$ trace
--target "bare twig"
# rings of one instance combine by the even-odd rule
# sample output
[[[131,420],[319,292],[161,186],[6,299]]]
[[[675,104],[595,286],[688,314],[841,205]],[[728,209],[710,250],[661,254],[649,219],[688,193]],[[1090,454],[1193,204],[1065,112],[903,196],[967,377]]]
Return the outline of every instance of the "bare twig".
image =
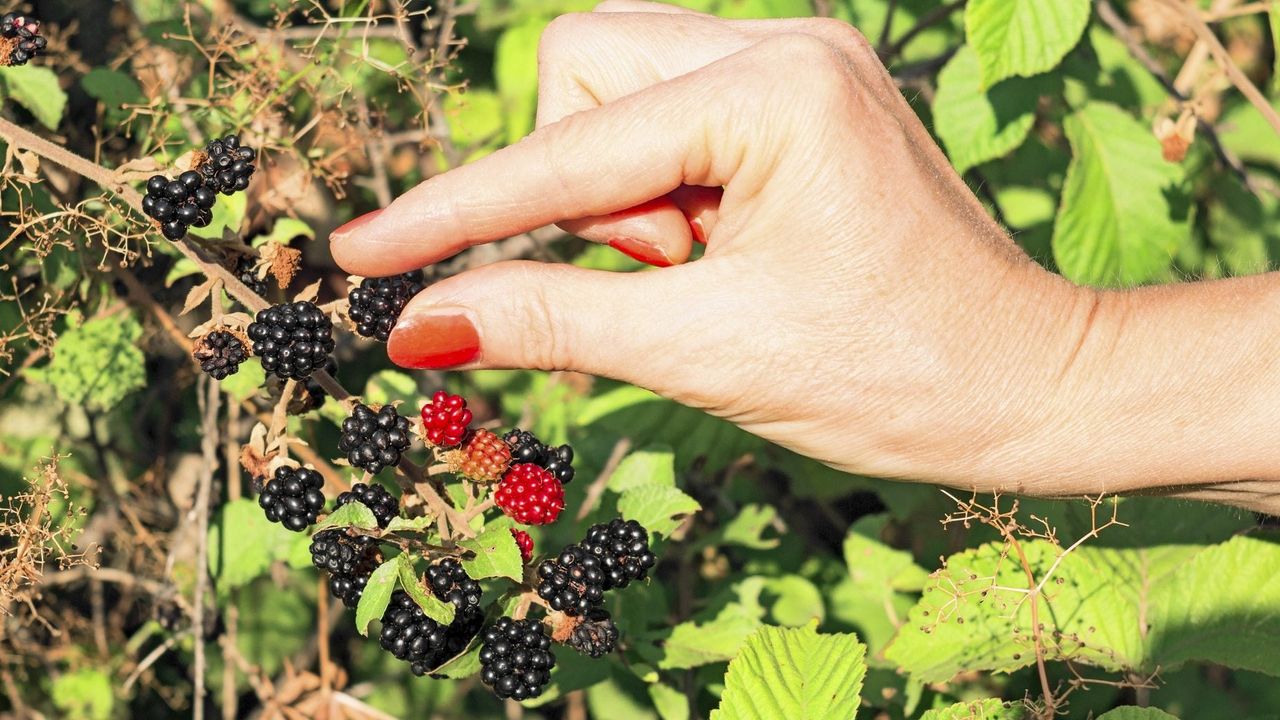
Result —
[[[205,384],[205,395],[202,424],[202,456],[204,464],[201,471],[195,505],[197,537],[196,578],[193,606],[193,623],[192,632],[195,639],[193,715],[194,720],[203,720],[204,714],[205,674],[205,644],[203,638],[205,614],[205,599],[207,584],[209,499],[211,494],[212,476],[217,463],[218,445],[218,418],[221,396],[218,384],[205,376],[201,381]]]

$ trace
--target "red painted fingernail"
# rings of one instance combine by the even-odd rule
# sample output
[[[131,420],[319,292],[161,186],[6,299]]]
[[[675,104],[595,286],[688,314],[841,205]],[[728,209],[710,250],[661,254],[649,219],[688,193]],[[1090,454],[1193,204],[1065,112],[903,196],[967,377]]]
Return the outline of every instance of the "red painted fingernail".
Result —
[[[696,218],[690,221],[691,232],[694,240],[702,244],[707,244],[707,235],[701,218]]]
[[[377,217],[383,210],[379,209],[364,214],[357,217],[344,224],[333,231],[330,236],[331,239],[340,239],[344,237]]]
[[[658,267],[671,267],[672,263],[666,254],[657,246],[629,237],[621,236],[610,239],[608,245],[638,261]]]
[[[460,365],[474,360],[480,355],[480,339],[476,328],[469,318],[457,310],[434,308],[424,313],[403,316],[390,334],[387,349],[388,357],[396,364],[406,368],[433,369]]]

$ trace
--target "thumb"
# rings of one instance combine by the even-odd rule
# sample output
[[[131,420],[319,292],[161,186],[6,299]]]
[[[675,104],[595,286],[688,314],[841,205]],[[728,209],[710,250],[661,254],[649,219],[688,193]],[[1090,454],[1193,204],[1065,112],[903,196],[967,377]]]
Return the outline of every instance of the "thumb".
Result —
[[[677,348],[687,329],[704,320],[689,294],[699,292],[699,264],[635,273],[602,272],[563,265],[511,260],[481,267],[436,283],[408,303],[388,340],[387,352],[392,362],[407,368],[524,368],[548,370],[571,370],[615,378],[655,389],[676,372],[684,354]]]

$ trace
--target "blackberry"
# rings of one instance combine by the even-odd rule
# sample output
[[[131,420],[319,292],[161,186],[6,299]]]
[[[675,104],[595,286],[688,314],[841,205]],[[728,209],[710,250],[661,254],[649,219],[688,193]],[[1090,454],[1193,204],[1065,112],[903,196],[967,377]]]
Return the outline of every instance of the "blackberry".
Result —
[[[481,589],[478,583],[468,576],[457,559],[448,558],[427,569],[427,581],[433,594],[440,600],[452,603],[460,612],[478,608],[481,596]]]
[[[274,476],[263,488],[259,497],[259,504],[265,511],[267,519],[273,522],[279,522],[291,531],[301,531],[314,523],[325,502],[322,491],[323,477],[314,469],[283,466],[276,470]]]
[[[246,348],[239,338],[227,331],[217,330],[206,335],[196,342],[192,355],[200,364],[202,370],[216,380],[220,380],[237,372],[239,365],[247,359]]]
[[[557,557],[544,560],[538,569],[539,584],[536,591],[553,609],[572,616],[584,616],[603,602],[606,585],[606,573],[602,566],[600,559],[590,553],[579,544],[568,545]]]
[[[399,514],[399,504],[397,499],[383,486],[375,484],[355,483],[350,490],[342,493],[337,497],[336,506],[340,507],[354,501],[362,503],[372,511],[380,528],[385,529],[394,517]]]
[[[205,148],[205,159],[197,168],[203,178],[205,186],[213,192],[220,192],[225,195],[231,195],[248,187],[249,181],[255,170],[256,151],[252,147],[241,146],[239,135],[232,134],[212,141]]]
[[[540,525],[554,522],[564,507],[564,491],[559,481],[543,468],[532,464],[516,464],[509,468],[498,485],[493,497],[496,505],[503,513],[520,523],[528,525]]]
[[[550,649],[551,641],[539,623],[529,619],[515,620],[509,617],[503,617],[483,633],[483,644],[480,653],[481,679],[501,699],[526,700],[540,695],[550,680],[550,671],[555,665],[555,659]]]
[[[356,326],[356,333],[385,343],[402,310],[409,300],[424,288],[422,271],[412,271],[398,276],[366,279],[348,293],[350,304],[348,314]]]
[[[329,586],[331,594],[341,600],[346,607],[353,608],[357,606],[370,575],[379,565],[381,558],[377,541],[369,536],[350,536],[342,529],[332,529],[319,532],[312,539],[310,550],[313,565],[330,573]]]
[[[18,66],[23,65],[46,48],[48,40],[39,34],[39,22],[32,18],[10,12],[0,16],[0,66]]]
[[[648,533],[637,521],[617,518],[606,524],[596,524],[589,528],[581,546],[598,560],[605,573],[605,590],[625,588],[631,581],[643,579],[656,562],[656,558],[650,550]]]
[[[234,273],[243,284],[256,294],[264,297],[268,291],[268,284],[266,279],[258,276],[256,268],[256,260],[251,257],[242,255],[238,259],[235,266]]]
[[[341,451],[345,452],[351,465],[362,469],[374,475],[384,468],[398,464],[402,452],[409,449],[411,442],[411,431],[409,419],[398,414],[395,407],[389,404],[384,406],[377,412],[362,404],[356,404],[351,415],[342,423],[342,433],[338,446]]]
[[[575,473],[573,466],[574,453],[572,447],[566,444],[553,448],[543,443],[534,436],[532,432],[516,428],[505,434],[503,438],[511,449],[512,463],[526,463],[538,465],[550,472],[563,484],[567,484],[573,480]]]
[[[451,624],[445,626],[426,616],[409,595],[403,591],[395,591],[382,618],[382,627],[379,639],[381,647],[398,659],[408,662],[414,675],[422,676],[462,652],[483,624],[483,616],[478,607],[471,606],[459,611]]]
[[[592,658],[599,658],[614,651],[619,637],[619,631],[606,610],[597,608],[587,613],[580,624],[575,628],[570,636],[568,644],[576,650]]]
[[[190,226],[205,227],[212,222],[212,210],[216,197],[212,191],[204,186],[204,180],[198,172],[188,171],[181,173],[177,179],[171,180],[161,175],[152,176],[148,181],[142,207],[144,213],[159,223],[164,237],[174,241],[182,239]]]
[[[258,312],[255,321],[249,325],[248,334],[253,343],[253,352],[260,357],[263,369],[283,379],[305,380],[316,370],[325,366],[335,346],[331,321],[315,303],[300,301],[275,305]]]

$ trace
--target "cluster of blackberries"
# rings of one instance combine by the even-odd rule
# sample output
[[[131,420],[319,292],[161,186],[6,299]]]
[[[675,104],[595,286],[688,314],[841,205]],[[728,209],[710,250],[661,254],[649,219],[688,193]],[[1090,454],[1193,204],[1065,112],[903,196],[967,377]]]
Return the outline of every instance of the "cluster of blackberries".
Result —
[[[290,530],[301,531],[315,522],[326,501],[322,493],[323,477],[313,469],[282,466],[275,471],[274,476],[261,490],[258,503],[264,510],[268,520],[281,523]]]
[[[357,333],[362,336],[386,342],[402,310],[409,300],[424,288],[422,271],[414,271],[397,276],[365,279],[348,293],[349,305],[348,315],[355,324]]]
[[[240,364],[247,360],[247,352],[243,343],[232,333],[222,330],[217,330],[207,334],[196,343],[192,355],[200,364],[202,370],[217,381],[237,372]]]
[[[550,648],[551,640],[538,622],[529,619],[515,620],[509,617],[503,617],[483,633],[483,643],[479,657],[481,664],[481,679],[501,699],[524,700],[538,696],[550,680],[550,672],[556,661]]]
[[[249,325],[248,334],[253,344],[253,353],[260,358],[264,370],[283,379],[305,380],[315,371],[325,366],[335,346],[331,319],[314,303],[301,301],[271,306],[259,312],[254,322]]]
[[[411,443],[411,432],[409,419],[398,414],[395,407],[389,404],[375,412],[367,406],[357,403],[349,417],[344,420],[338,448],[345,453],[350,464],[375,475],[384,468],[395,465],[400,461],[401,453],[408,449]]]
[[[354,483],[350,490],[342,493],[337,497],[336,506],[340,507],[352,502],[359,502],[371,510],[380,528],[386,528],[394,517],[399,514],[399,504],[396,498],[383,486],[374,484]]]
[[[656,562],[656,558],[649,548],[647,532],[639,523],[618,518],[609,523],[592,525],[581,543],[569,545],[556,557],[545,560],[538,568],[538,594],[554,609],[572,616],[586,616],[591,609],[600,605],[605,591],[624,588],[634,580],[643,579]]]
[[[39,34],[39,22],[31,18],[12,12],[0,16],[0,66],[21,66],[47,47],[47,39]]]
[[[458,610],[452,623],[446,626],[427,616],[410,596],[402,591],[395,591],[382,618],[382,628],[379,638],[381,647],[398,659],[408,662],[414,675],[425,675],[462,652],[479,630],[484,619],[477,605],[470,605]]]
[[[572,447],[566,444],[554,448],[543,443],[530,432],[516,428],[502,436],[511,449],[512,464],[524,463],[537,465],[547,470],[562,484],[567,484],[573,480],[575,472],[572,465],[574,454]]]
[[[314,566],[328,572],[330,592],[348,608],[356,608],[370,575],[379,565],[381,557],[376,539],[366,535],[351,536],[343,529],[330,529],[316,533],[309,548]]]
[[[205,186],[212,191],[228,195],[247,189],[251,177],[256,168],[254,164],[256,153],[252,147],[241,146],[239,135],[231,134],[223,138],[214,140],[207,144],[205,151],[205,158],[197,167]]]
[[[187,171],[180,174],[177,179],[171,180],[162,175],[152,176],[148,181],[142,207],[144,213],[158,222],[165,237],[175,241],[184,237],[191,226],[204,227],[212,222],[212,208],[216,200],[215,192],[204,186],[202,177],[197,171]]]

